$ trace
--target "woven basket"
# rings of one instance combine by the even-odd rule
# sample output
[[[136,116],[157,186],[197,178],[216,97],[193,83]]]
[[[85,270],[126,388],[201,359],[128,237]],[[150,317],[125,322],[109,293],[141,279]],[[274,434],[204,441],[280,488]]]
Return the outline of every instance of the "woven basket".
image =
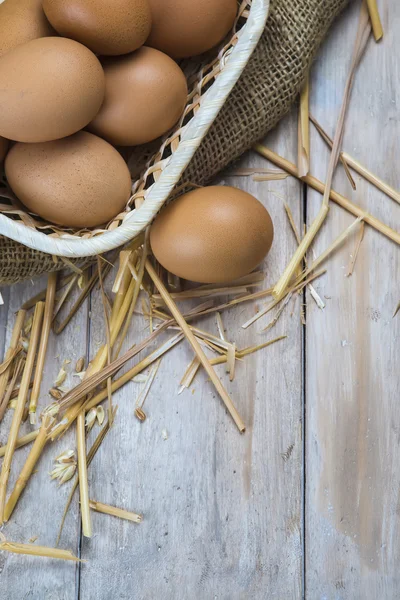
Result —
[[[268,14],[269,0],[243,0],[240,5],[233,32],[228,41],[213,55],[213,59],[197,68],[197,72],[189,78],[189,93],[185,110],[180,121],[174,129],[151,154],[137,180],[133,182],[132,196],[125,212],[121,213],[104,229],[75,232],[60,229],[26,212],[24,208],[3,184],[0,190],[3,202],[0,206],[0,234],[34,249],[57,256],[76,258],[97,255],[113,249],[133,239],[150,223],[170,195],[219,112],[246,65],[262,34]],[[193,70],[193,62],[185,67]],[[140,149],[142,158],[146,150]],[[134,156],[140,157],[137,150]]]

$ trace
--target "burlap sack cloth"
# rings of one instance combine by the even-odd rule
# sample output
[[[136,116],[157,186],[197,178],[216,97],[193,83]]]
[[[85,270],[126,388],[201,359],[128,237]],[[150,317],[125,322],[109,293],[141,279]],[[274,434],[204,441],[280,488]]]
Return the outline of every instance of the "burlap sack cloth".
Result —
[[[296,98],[303,81],[318,48],[334,19],[349,0],[271,0],[270,12],[265,31],[238,83],[183,176],[184,180],[203,185],[228,164],[250,148],[256,140],[261,138],[285,115]],[[10,284],[64,266],[60,261],[56,264],[51,256],[28,248],[6,238],[0,236],[0,284]]]

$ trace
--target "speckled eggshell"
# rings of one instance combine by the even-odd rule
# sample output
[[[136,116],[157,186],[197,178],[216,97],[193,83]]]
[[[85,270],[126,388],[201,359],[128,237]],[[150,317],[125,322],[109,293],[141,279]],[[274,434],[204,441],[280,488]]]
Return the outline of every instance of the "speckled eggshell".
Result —
[[[165,133],[177,122],[183,111],[187,100],[187,84],[184,74],[177,64],[165,54],[152,48],[143,47],[134,53],[123,57],[108,59],[103,62],[106,85],[105,99],[100,111],[90,125],[89,129],[114,144],[122,146],[131,146],[143,144],[152,141]]]
[[[233,26],[237,12],[237,0],[150,0],[153,19],[151,32],[146,44],[162,51],[174,58],[182,58],[196,56],[212,48],[224,39]]]
[[[107,222],[116,216],[125,206],[130,197],[131,185],[130,173],[126,164],[118,152],[107,142],[87,132],[79,132],[65,139],[44,143],[30,144],[16,143],[6,156],[5,167],[6,177],[11,188],[16,195],[30,211],[55,224],[77,228],[93,227]]]
[[[57,37],[48,37],[30,41],[11,50],[0,58],[0,135],[12,140],[24,142],[37,142],[50,141],[71,135],[86,126],[98,111],[104,98],[104,74],[100,63],[94,54],[84,46],[75,41]]]
[[[0,137],[0,163],[3,161],[7,153],[9,146],[9,141],[4,138]]]
[[[106,55],[117,55],[131,52],[143,45],[149,34],[151,26],[151,13],[148,0],[96,0],[43,0],[43,8],[48,19],[58,33],[63,36],[79,41],[97,54]]]
[[[54,31],[46,18],[42,8],[42,0],[5,0],[0,6],[0,57],[10,50],[21,44],[34,39],[54,35]]]
[[[225,186],[211,186],[198,189],[183,195],[170,203],[158,216],[151,227],[150,240],[153,253],[162,266],[175,275],[190,280],[203,283],[219,283],[230,281],[250,273],[256,266],[260,264],[270,249],[274,236],[273,226],[269,213],[255,197],[239,189]]]

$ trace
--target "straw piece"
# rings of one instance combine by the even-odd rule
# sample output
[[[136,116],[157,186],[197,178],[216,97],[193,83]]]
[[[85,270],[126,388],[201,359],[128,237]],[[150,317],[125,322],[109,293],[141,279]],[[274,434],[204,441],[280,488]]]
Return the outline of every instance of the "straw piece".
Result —
[[[104,426],[100,431],[89,451],[87,455],[87,467],[89,467],[106,436],[111,427],[111,422],[108,420]],[[79,484],[79,476],[77,476],[74,481],[64,510],[56,542],[56,546],[58,546],[62,533],[66,517],[75,492]],[[113,411],[112,418],[112,422],[114,422],[115,417],[117,410],[116,406]]]
[[[291,300],[293,294],[292,292],[287,295],[282,304],[280,308],[279,308],[271,322],[265,327],[261,330],[264,332],[270,330],[277,323],[285,308]]]
[[[5,541],[0,543],[0,551],[5,551],[10,553],[57,559],[78,562],[84,562],[74,555],[71,551],[63,550],[41,546],[35,546],[27,544],[22,544]]]
[[[369,225],[400,246],[400,234],[343,196],[335,191],[331,190],[330,197],[333,201],[353,215],[361,218]],[[295,165],[286,159],[280,156],[271,150],[260,144],[256,144],[253,149],[275,164],[278,164],[294,176],[298,178],[297,170]],[[313,176],[309,175],[304,178],[305,183],[317,191],[323,194],[326,188],[324,183]]]
[[[271,340],[258,345],[248,347],[237,351],[237,357],[240,358],[247,356],[267,347],[277,342],[287,338],[287,336],[286,335],[282,335]]]
[[[364,237],[365,230],[365,226],[364,222],[361,222],[361,224],[357,238],[356,243],[355,250],[354,250],[347,275],[349,277],[353,275],[355,265],[361,245],[362,242]]]
[[[395,201],[400,204],[400,193],[388,184],[386,183],[376,175],[369,171],[368,169],[347,153],[343,151],[341,154],[346,163],[356,172],[385,194]],[[310,114],[310,119],[322,137],[326,140],[328,144],[332,143],[331,139],[314,117]]]
[[[23,368],[25,361],[23,358],[20,358],[15,365],[13,375],[11,381],[3,398],[2,402],[0,402],[0,424],[5,413],[10,400],[13,394],[15,384]],[[19,390],[16,396],[18,396]]]
[[[140,289],[143,279],[145,268],[145,263],[148,253],[148,245],[149,227],[146,232],[145,237],[139,268],[137,279],[135,282],[133,294],[123,329],[114,354],[116,356],[118,356],[121,350],[122,346],[127,334],[140,291]]]
[[[363,220],[359,217],[335,239],[333,243],[320,255],[313,262],[304,272],[302,275],[303,278],[308,276],[309,274],[323,263],[329,255],[331,255],[343,242],[349,235],[358,224]],[[300,278],[298,278],[295,283],[295,291],[300,286],[304,285],[298,282]]]
[[[10,345],[5,355],[5,361],[9,361],[10,357],[15,356],[15,352],[19,344],[19,341],[26,315],[26,311],[22,309],[18,313],[15,322],[10,342]],[[10,364],[7,369],[0,375],[0,406],[2,403],[3,397],[6,389],[9,378],[10,372]]]
[[[40,301],[44,301],[47,293],[47,286],[37,294],[25,302],[20,308],[24,310],[28,310],[32,308]],[[58,291],[65,287],[73,279],[77,278],[75,274],[70,274],[61,278],[60,278],[58,283],[57,290]]]
[[[156,376],[158,369],[160,365],[161,359],[158,359],[152,368],[147,378],[146,382],[137,399],[135,404],[135,408],[142,409],[145,401]]]
[[[171,298],[169,293],[156,273],[149,260],[146,260],[146,269],[153,282],[157,288],[168,308],[185,335],[202,364],[232,417],[240,432],[245,432],[245,426],[230,397],[215,372],[194,335],[174,302]]]
[[[41,336],[32,390],[30,398],[29,408],[30,420],[31,424],[36,424],[36,413],[43,373],[51,325],[53,314],[57,281],[57,271],[49,274],[43,321]]]
[[[24,369],[21,382],[20,391],[18,396],[17,403],[13,416],[0,477],[0,526],[4,521],[4,511],[6,496],[6,490],[11,467],[12,458],[14,452],[19,429],[22,419],[29,390],[29,385],[33,368],[40,332],[44,309],[44,302],[39,302],[36,306],[34,314],[31,337]]]
[[[299,245],[301,241],[300,236],[295,223],[290,207],[285,203],[284,205],[287,216],[297,243]],[[312,297],[320,309],[325,309],[325,304],[322,300],[312,284],[308,285]],[[300,263],[296,272],[296,276],[300,276],[302,269]],[[304,264],[307,265],[307,260],[304,256]]]
[[[67,326],[81,306],[85,300],[88,295],[94,287],[98,280],[98,273],[99,272],[95,271],[92,276],[83,289],[74,304],[69,313],[66,317],[60,324],[54,323],[53,330],[57,335],[61,333]],[[103,279],[111,268],[109,264],[106,263],[102,268]]]
[[[274,300],[263,309],[259,311],[252,317],[242,325],[242,329],[246,329],[260,318],[269,312],[283,300],[286,296],[292,292],[298,291],[299,287],[303,287],[318,277],[325,273],[325,271],[318,272],[299,285],[298,282],[299,279],[303,279],[309,271],[309,269],[300,275],[300,276],[292,286],[286,290],[282,298],[276,299]]]
[[[6,505],[4,515],[4,521],[8,521],[10,518],[16,505],[28,482],[48,440],[48,435],[53,419],[46,415],[43,419],[41,427],[25,463],[16,482],[14,489],[11,494]]]
[[[77,283],[80,275],[75,274],[67,284],[63,292],[59,298],[54,308],[53,313],[53,321],[57,316],[68,298],[71,292]]]
[[[4,373],[10,369],[11,365],[14,360],[22,350],[22,346],[17,346],[16,348],[11,350],[9,357],[4,360],[0,365],[0,375]]]
[[[224,283],[224,288],[231,287],[236,287],[241,286],[252,287],[252,284],[258,284],[265,280],[265,273],[261,271],[256,271],[233,280]],[[216,287],[219,287],[218,284],[211,283],[213,284],[203,284],[193,289],[200,290],[209,290],[214,291]]]
[[[213,289],[197,289],[189,290],[182,292],[172,293],[170,294],[171,298],[177,301],[181,301],[189,299],[198,298],[214,297],[222,295],[228,295],[247,294],[247,288],[258,284],[250,284],[245,286],[230,287],[221,287]],[[160,294],[153,294],[152,298],[158,301],[162,300],[162,299]]]
[[[230,344],[227,354],[227,372],[229,372],[229,378],[231,382],[234,380],[235,373],[236,355],[236,345],[234,344]]]
[[[333,141],[330,137],[322,128],[313,116],[309,113],[309,119],[314,125],[320,135],[330,148],[332,149],[333,145]],[[343,151],[339,153],[339,158],[344,168],[346,174],[353,189],[356,190],[356,184],[353,178],[349,169],[348,163],[344,155]]]
[[[225,331],[224,328],[220,312],[217,312],[216,314],[216,318],[217,326],[221,340],[226,341]]]
[[[143,519],[142,515],[131,512],[118,508],[105,504],[92,500],[90,500],[90,508],[100,513],[117,517],[126,520],[137,523],[141,523]]]
[[[119,267],[114,282],[112,289],[112,292],[116,294],[118,293],[122,283],[124,279],[129,271],[127,267],[129,261],[132,254],[132,250],[122,250],[119,255]]]
[[[310,146],[309,123],[309,78],[308,75],[300,93],[300,99],[298,115],[298,170],[300,178],[302,178],[309,173],[310,161]]]
[[[273,290],[273,296],[276,298],[281,298],[285,292],[296,269],[302,260],[316,235],[324,222],[329,210],[329,201],[333,177],[336,167],[338,159],[344,131],[344,121],[348,106],[356,69],[364,52],[371,30],[371,26],[368,18],[368,14],[364,2],[361,7],[360,18],[350,70],[347,80],[341,109],[334,138],[333,146],[328,168],[324,193],[322,204],[319,213],[312,223],[302,241]]]
[[[112,389],[113,393],[119,389],[157,360],[181,341],[184,337],[182,333],[173,336],[158,348],[119,378],[112,382]],[[87,411],[96,406],[107,397],[104,390],[102,390],[92,399],[90,401],[86,407]]]
[[[86,441],[85,434],[85,414],[83,410],[79,414],[77,420],[77,444],[78,466],[79,481],[80,497],[83,535],[88,538],[92,538],[92,528],[90,512],[89,497],[87,471]]]
[[[22,447],[30,443],[35,440],[38,435],[39,431],[39,429],[37,429],[16,440],[15,450]],[[7,445],[0,447],[0,458],[4,456],[6,451]]]
[[[110,325],[110,321],[104,288],[102,275],[101,268],[101,263],[99,257],[97,257],[98,272],[99,278],[99,285],[100,285],[104,316],[106,332],[107,346],[107,365],[109,365],[111,361],[111,342]],[[107,383],[108,405],[108,410],[109,420],[112,421],[112,414],[113,412],[112,401],[111,378],[107,378]]]
[[[371,21],[374,37],[376,42],[382,39],[383,35],[383,29],[376,0],[367,0],[368,9]]]

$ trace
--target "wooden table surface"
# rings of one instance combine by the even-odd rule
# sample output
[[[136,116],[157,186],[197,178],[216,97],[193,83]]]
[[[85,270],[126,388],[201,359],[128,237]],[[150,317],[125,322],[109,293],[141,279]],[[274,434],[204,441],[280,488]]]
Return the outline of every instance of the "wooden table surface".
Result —
[[[178,396],[179,381],[193,354],[184,341],[163,359],[146,403],[147,421],[141,425],[132,413],[141,385],[132,381],[113,397],[119,407],[116,422],[89,469],[90,496],[99,501],[143,513],[144,521],[139,525],[93,513],[94,537],[82,539],[77,496],[68,516],[61,544],[88,561],[81,565],[0,553],[0,599],[76,600],[121,599],[132,600],[179,599],[204,600],[275,599],[344,600],[400,599],[400,420],[398,350],[400,316],[391,318],[400,297],[398,281],[400,248],[367,226],[353,275],[346,277],[357,236],[353,236],[326,262],[327,273],[314,284],[326,307],[322,311],[307,293],[286,309],[273,331],[259,335],[260,329],[270,321],[270,314],[245,331],[240,325],[256,312],[254,303],[222,313],[227,335],[242,347],[286,333],[288,338],[238,363],[236,380],[230,384],[223,367],[217,367],[248,427],[241,437],[202,371],[189,390]],[[399,157],[400,2],[381,0],[380,5],[386,36],[378,45],[371,39],[357,74],[345,128],[344,149],[393,186],[400,190]],[[61,441],[47,449],[16,510],[13,519],[2,531],[11,540],[23,543],[38,535],[37,544],[53,546],[70,487],[69,483],[59,488],[48,476],[55,455],[76,444],[72,430]],[[272,215],[277,237],[264,266],[267,285],[275,283],[296,247],[284,210],[284,200],[290,205],[299,229],[313,220],[322,198],[292,178],[262,183],[228,173],[219,181],[247,189],[263,202]],[[336,23],[313,65],[311,77],[311,111],[331,135],[335,130],[356,30],[359,6],[357,1]],[[97,289],[62,335],[51,337],[40,406],[49,402],[47,394],[64,359],[75,360],[87,352],[91,358],[105,337],[101,299]],[[400,207],[356,175],[357,190],[353,192],[340,165],[334,179],[333,187],[398,231]],[[43,287],[44,279],[1,290],[5,303],[0,308],[0,348],[7,346],[15,312],[24,300]],[[297,150],[297,118],[295,109],[268,137],[265,143],[295,162]],[[312,248],[318,256],[354,218],[333,203],[328,218]],[[327,148],[311,128],[311,172],[324,181],[328,162]],[[126,346],[145,336],[146,322],[136,316]],[[269,165],[260,157],[250,152],[235,167],[264,167]],[[16,451],[12,474],[12,483],[28,453],[26,449]],[[214,315],[201,324],[203,328],[217,332]],[[0,428],[0,443],[5,443],[10,414]],[[77,384],[72,367],[66,384]],[[307,323],[303,325],[299,316],[302,302]]]

